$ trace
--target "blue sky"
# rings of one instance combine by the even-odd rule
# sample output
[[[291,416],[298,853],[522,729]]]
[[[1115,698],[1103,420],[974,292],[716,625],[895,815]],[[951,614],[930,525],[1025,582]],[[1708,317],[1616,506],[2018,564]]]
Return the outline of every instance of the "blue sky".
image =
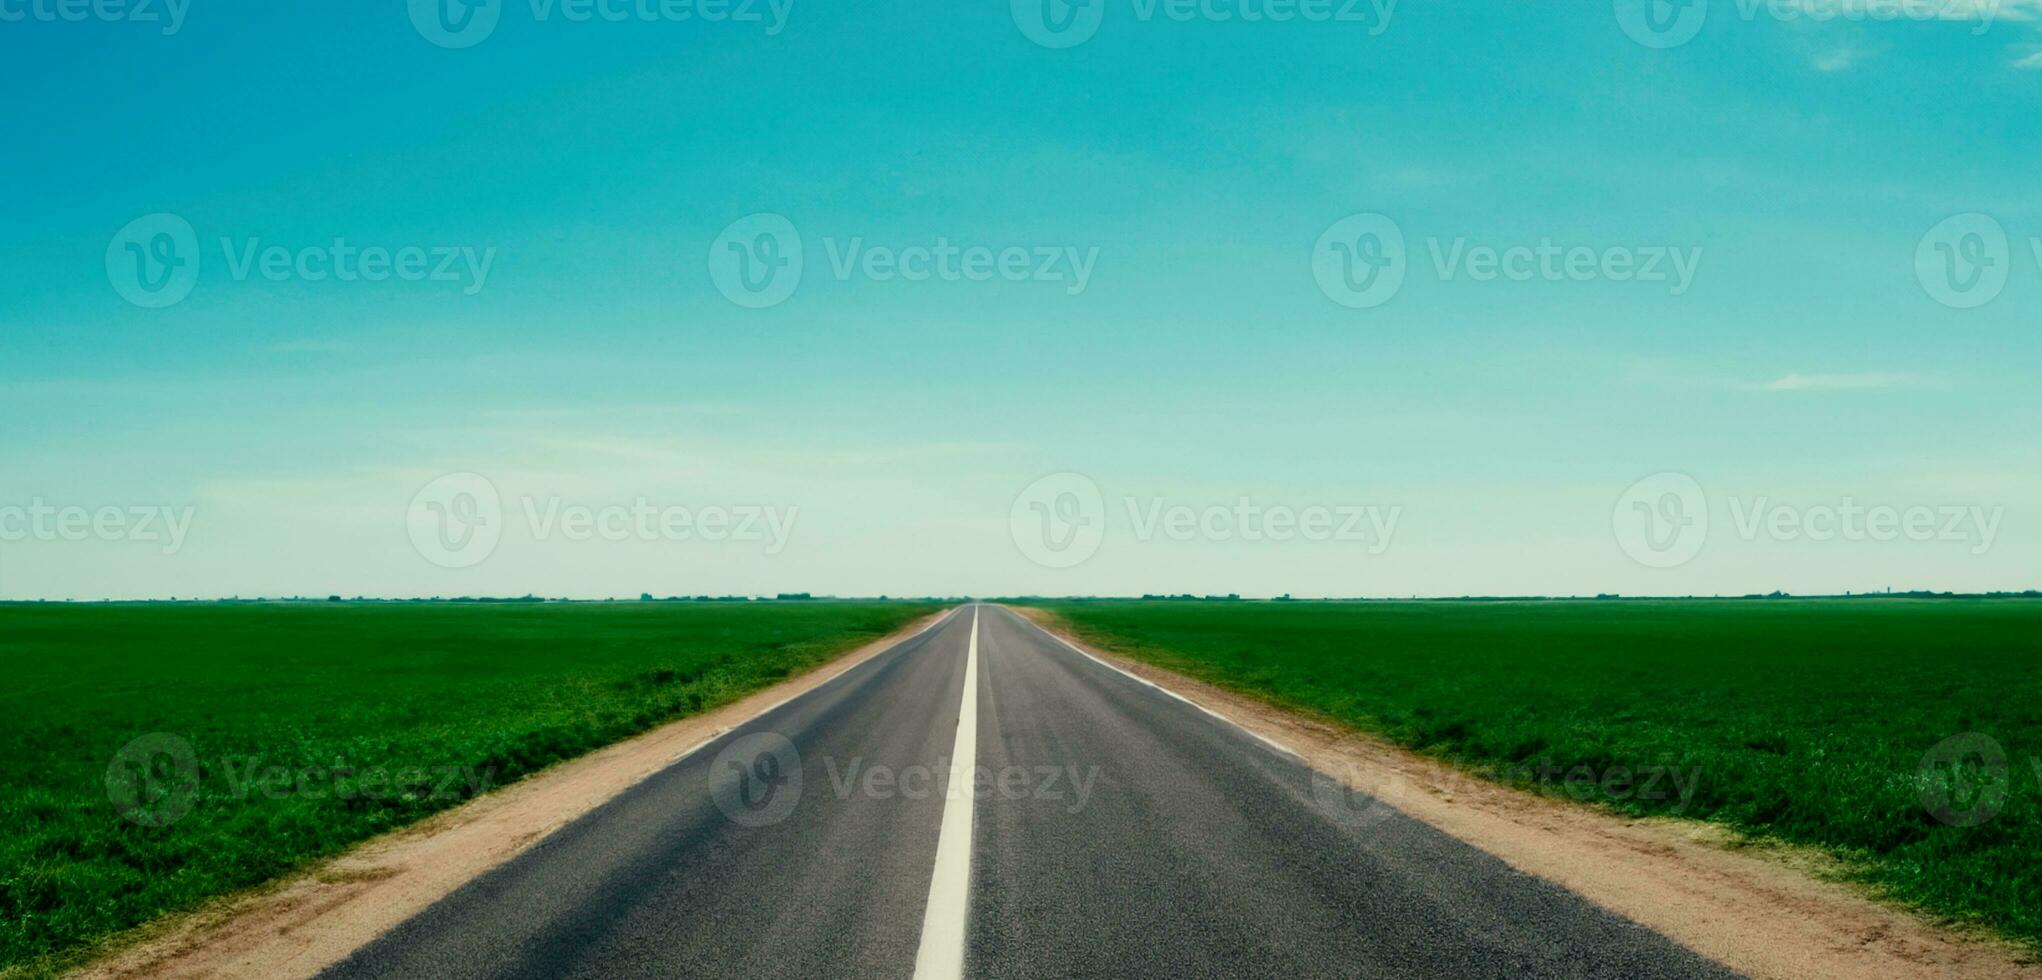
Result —
[[[191,0],[178,23],[63,19],[54,0],[0,0],[0,185],[9,199],[0,229],[0,596],[63,597],[262,594],[1243,592],[1249,594],[1690,593],[2042,587],[2042,388],[2042,193],[2042,3],[1695,0],[1705,17],[1689,40],[1653,48],[1625,33],[1626,4],[1344,4],[1322,19],[1243,20],[1270,0],[1174,7],[1106,0],[1082,44],[1045,48],[1023,29],[1039,6],[753,3],[758,20],[704,20],[713,6],[612,3],[617,19],[573,20],[570,5],[508,0],[472,47],[433,44],[402,2],[314,6]],[[1314,278],[1330,229],[1351,214],[1382,214],[1402,237],[1403,285],[1374,306],[1348,307]],[[778,215],[797,235],[804,268],[785,300],[757,309],[727,299],[711,260],[757,214]],[[637,506],[666,514],[737,508],[791,521],[783,541],[667,529],[579,540],[533,515]],[[413,536],[436,480],[470,472],[496,497],[498,539],[450,564]],[[176,302],[150,309],[124,298],[121,269],[154,246],[159,212],[190,226],[197,278]],[[1395,516],[1389,536],[1251,541],[1252,508]],[[1017,278],[887,278],[884,260],[943,244],[1028,259]],[[1548,244],[1597,257],[1589,274],[1485,278],[1451,256]],[[419,252],[449,279],[375,282],[303,275],[334,267],[334,244]],[[1852,504],[1941,514],[1932,533],[1793,535]],[[1687,555],[1638,550],[1624,520],[1706,511],[1706,536]],[[1034,549],[1043,513],[1101,532],[1083,555]],[[1692,281],[1612,281],[1601,256],[1640,266],[1692,258]],[[36,527],[35,505],[125,515],[89,532]],[[1977,257],[2001,274],[1952,301],[1929,280]],[[1077,509],[1029,507],[1037,479],[1079,474]],[[175,547],[136,527],[140,511],[190,517]],[[1174,538],[1145,514],[1228,512]],[[274,245],[288,252],[280,275],[237,267]],[[1667,501],[1663,473],[1686,474],[1702,496]]]

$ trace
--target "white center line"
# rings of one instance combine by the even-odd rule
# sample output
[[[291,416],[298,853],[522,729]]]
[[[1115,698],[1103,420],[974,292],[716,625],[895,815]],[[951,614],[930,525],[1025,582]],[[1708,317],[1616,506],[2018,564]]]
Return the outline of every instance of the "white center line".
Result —
[[[979,607],[974,604],[961,701],[944,810],[914,975],[917,980],[948,980],[962,977],[966,937],[968,890],[970,874],[976,759],[976,716]]]

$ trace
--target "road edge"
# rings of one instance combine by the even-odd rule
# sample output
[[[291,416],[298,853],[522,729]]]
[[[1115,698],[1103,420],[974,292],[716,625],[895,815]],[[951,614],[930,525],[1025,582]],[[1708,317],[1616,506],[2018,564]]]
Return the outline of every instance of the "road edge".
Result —
[[[803,695],[937,625],[964,606],[950,606],[846,652],[810,670],[715,709],[679,719],[561,763],[413,825],[364,841],[343,853],[276,882],[138,928],[99,957],[69,969],[65,976],[93,980],[243,976],[304,979],[315,975],[478,876],[511,859],[555,831],[680,760],[726,732]]]
[[[1089,645],[1053,612],[1028,606],[1003,606],[1046,633],[1112,668],[1133,676],[1305,761],[1307,765],[1505,862],[1515,869],[1561,886],[1589,901],[1752,978],[1860,978],[1918,980],[2042,977],[2032,954],[2014,944],[1943,926],[1782,860],[1763,849],[1741,848],[1734,833],[1713,823],[1669,818],[1636,819],[1490,782],[1374,736],[1279,708],[1263,700]]]

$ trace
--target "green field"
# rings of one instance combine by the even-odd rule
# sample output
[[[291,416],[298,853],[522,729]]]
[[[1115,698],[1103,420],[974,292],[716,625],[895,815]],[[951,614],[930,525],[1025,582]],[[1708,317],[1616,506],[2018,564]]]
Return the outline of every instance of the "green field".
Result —
[[[0,827],[0,965],[40,972],[69,961],[112,933],[262,882],[557,762],[672,719],[727,702],[887,633],[938,607],[914,603],[782,602],[776,603],[72,605],[0,605]],[[157,778],[143,781],[124,759],[148,759]],[[181,768],[174,752],[183,744],[196,766]],[[124,745],[160,732],[123,757]]]
[[[2031,942],[2042,940],[2042,687],[2042,602],[2027,600],[1844,600],[1475,602],[1066,602],[1047,605],[1095,645],[1363,729],[1495,778],[1640,814],[1675,814],[1725,823],[1753,835],[1820,847],[1844,859],[1847,873],[1908,904]],[[1982,733],[2005,752],[2004,767],[1958,750],[1956,760],[1924,760],[1932,748],[1961,733]],[[1654,794],[1642,789],[1646,772],[1663,773]],[[1947,746],[1957,750],[1990,744],[1975,738]]]

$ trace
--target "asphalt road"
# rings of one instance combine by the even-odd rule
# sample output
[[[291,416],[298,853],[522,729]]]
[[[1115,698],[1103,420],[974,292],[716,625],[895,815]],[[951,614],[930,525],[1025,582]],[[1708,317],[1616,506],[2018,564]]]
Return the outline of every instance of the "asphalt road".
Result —
[[[1735,975],[1658,935],[1342,787],[1220,719],[1083,655],[999,606],[965,606],[917,636],[721,737],[456,892],[327,971],[334,978],[912,977],[994,977],[1703,978]]]

